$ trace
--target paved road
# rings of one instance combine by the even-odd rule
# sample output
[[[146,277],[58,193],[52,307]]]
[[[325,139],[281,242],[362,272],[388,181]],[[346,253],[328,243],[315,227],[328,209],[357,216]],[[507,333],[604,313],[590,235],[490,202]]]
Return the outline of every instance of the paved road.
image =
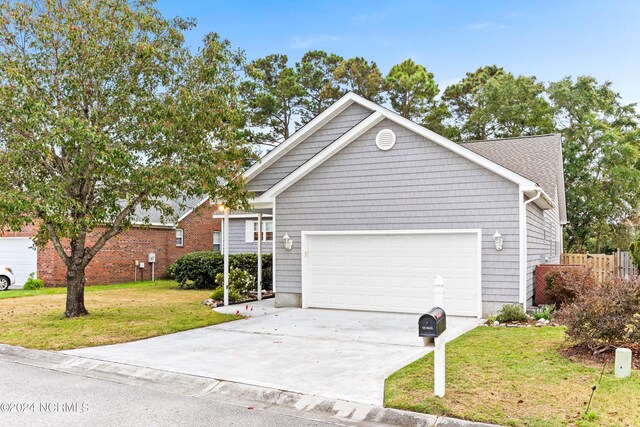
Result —
[[[3,362],[0,368],[0,426],[41,426],[45,425],[68,426],[112,426],[116,425],[137,426],[266,426],[319,426],[336,425],[328,420],[309,419],[289,413],[282,413],[277,409],[249,409],[252,403],[217,401],[210,396],[206,399],[178,395],[74,375],[46,369],[7,362]]]

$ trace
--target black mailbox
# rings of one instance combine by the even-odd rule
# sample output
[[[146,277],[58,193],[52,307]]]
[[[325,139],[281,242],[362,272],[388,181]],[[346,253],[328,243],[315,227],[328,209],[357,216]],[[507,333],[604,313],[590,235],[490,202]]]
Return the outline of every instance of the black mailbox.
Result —
[[[446,330],[446,313],[441,307],[434,307],[427,313],[421,316],[418,323],[419,329],[419,337],[435,338],[440,336]]]

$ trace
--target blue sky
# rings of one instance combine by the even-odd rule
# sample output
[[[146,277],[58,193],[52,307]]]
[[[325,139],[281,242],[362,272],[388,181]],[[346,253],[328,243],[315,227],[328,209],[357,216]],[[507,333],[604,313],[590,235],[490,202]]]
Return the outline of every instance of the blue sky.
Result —
[[[534,75],[544,81],[558,80],[564,76],[590,74],[602,81],[610,80],[626,102],[640,102],[640,1],[567,1],[488,1],[372,1],[244,1],[192,0],[182,1],[160,0],[156,6],[168,17],[179,16],[196,18],[199,26],[188,34],[188,44],[196,48],[205,33],[216,32],[232,41],[234,46],[245,50],[248,59],[255,59],[271,53],[287,53],[292,64],[308,50],[319,49],[336,53],[345,57],[360,56],[376,61],[385,74],[392,65],[410,57],[433,73],[441,88],[460,79],[465,73],[483,65],[496,64],[516,74]]]

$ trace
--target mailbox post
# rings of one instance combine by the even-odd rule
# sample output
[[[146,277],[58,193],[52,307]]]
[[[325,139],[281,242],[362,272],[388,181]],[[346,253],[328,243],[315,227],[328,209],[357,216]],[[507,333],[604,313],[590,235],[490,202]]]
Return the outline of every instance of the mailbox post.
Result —
[[[434,339],[434,343],[435,347],[434,352],[434,394],[438,397],[444,397],[445,393],[445,335],[445,330],[442,334]],[[440,307],[444,307],[444,279],[439,274],[434,281],[434,304]]]
[[[434,282],[434,303],[437,305],[427,313],[421,316],[418,323],[419,329],[419,336],[423,338],[425,346],[433,340],[434,346],[434,394],[438,397],[444,397],[445,393],[445,355],[446,315],[445,311],[441,308],[444,304],[444,279],[439,275]]]

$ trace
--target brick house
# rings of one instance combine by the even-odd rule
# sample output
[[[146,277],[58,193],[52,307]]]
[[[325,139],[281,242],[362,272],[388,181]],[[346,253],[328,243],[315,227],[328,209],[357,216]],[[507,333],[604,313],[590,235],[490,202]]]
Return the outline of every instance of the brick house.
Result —
[[[110,240],[90,263],[86,271],[87,285],[118,283],[151,278],[151,267],[148,262],[148,253],[155,253],[156,258],[155,269],[156,278],[165,278],[168,266],[182,255],[195,251],[208,250],[220,250],[220,235],[221,220],[213,217],[215,209],[207,200],[193,201],[184,208],[175,207],[177,219],[174,223],[163,223],[160,219],[160,214],[152,211],[137,213],[138,218],[146,217],[151,225],[147,228],[136,225]],[[42,279],[47,286],[64,285],[66,268],[50,242],[43,248],[34,249],[30,238],[34,235],[36,226],[28,226],[20,232],[8,232],[0,233],[0,264],[11,266],[16,274],[18,285],[22,285],[30,273],[35,271],[38,278]],[[88,241],[92,243],[103,230],[98,229],[89,235]],[[135,261],[144,263],[144,268],[135,267]]]

